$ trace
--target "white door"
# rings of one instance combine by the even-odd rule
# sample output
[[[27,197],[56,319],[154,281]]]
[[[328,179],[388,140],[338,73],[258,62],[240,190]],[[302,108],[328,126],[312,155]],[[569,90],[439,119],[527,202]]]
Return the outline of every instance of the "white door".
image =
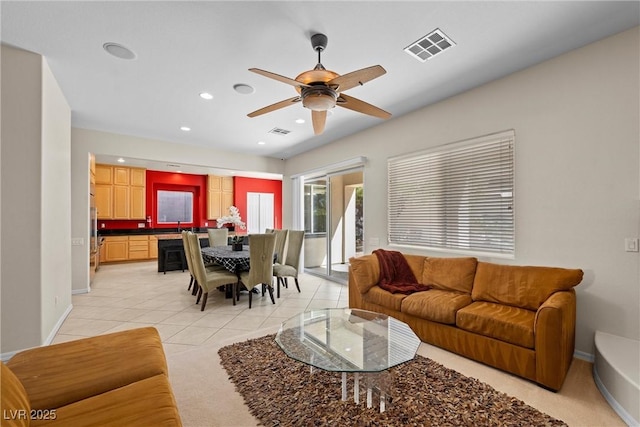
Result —
[[[248,234],[255,234],[264,233],[267,228],[274,228],[274,197],[273,193],[253,193],[249,192],[247,195],[247,230]]]

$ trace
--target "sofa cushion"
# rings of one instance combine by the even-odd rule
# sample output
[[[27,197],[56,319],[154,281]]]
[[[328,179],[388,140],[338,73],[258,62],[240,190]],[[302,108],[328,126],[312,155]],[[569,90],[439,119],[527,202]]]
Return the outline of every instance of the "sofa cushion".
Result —
[[[358,290],[361,294],[367,293],[371,287],[375,286],[378,282],[380,274],[380,270],[379,263],[376,256],[372,254],[357,257],[353,257],[349,259],[350,265],[349,267],[351,276]]]
[[[472,303],[471,294],[458,292],[453,292],[435,289],[432,289],[428,291],[415,293],[406,297],[402,300],[401,309],[403,313],[415,316],[424,319],[441,323],[450,324],[455,324],[457,310]]]
[[[124,426],[180,426],[181,423],[175,400],[166,375],[160,374],[99,395],[88,398],[56,409],[55,420],[43,421],[34,420],[31,425],[35,427],[40,426],[78,427],[83,426],[119,427]]]
[[[2,363],[0,374],[0,400],[2,412],[2,426],[13,427],[24,427],[29,426],[30,408],[29,399],[24,388],[19,380],[3,362]]]
[[[377,286],[373,286],[367,293],[363,295],[363,300],[367,302],[376,304],[385,307],[389,308],[396,311],[400,311],[403,299],[407,297],[407,295],[399,293],[394,294],[381,288]]]
[[[373,286],[377,285],[380,277],[380,264],[375,254],[370,254],[359,257],[354,257],[350,258],[350,270],[355,284],[361,294],[367,293]],[[420,281],[423,272],[425,256],[415,255],[403,254],[416,279]]]
[[[520,346],[533,349],[535,345],[534,342],[534,330],[535,312],[517,307],[486,302],[475,302],[457,311],[456,324],[459,328]]]
[[[424,262],[424,269],[422,275],[422,283],[433,286],[433,288],[438,289],[460,292],[471,293],[477,264],[477,259],[473,257],[455,258],[449,258],[427,257]]]
[[[109,334],[22,351],[10,359],[7,365],[21,381],[29,397],[32,409],[52,409],[102,393],[153,376],[167,373],[167,367],[161,340],[156,329],[151,327],[146,327]]]
[[[558,291],[565,291],[579,284],[583,276],[582,270],[547,267],[519,266],[500,265],[491,263],[479,262],[476,271],[472,292],[473,301],[483,301],[510,305],[536,311],[549,296]]]

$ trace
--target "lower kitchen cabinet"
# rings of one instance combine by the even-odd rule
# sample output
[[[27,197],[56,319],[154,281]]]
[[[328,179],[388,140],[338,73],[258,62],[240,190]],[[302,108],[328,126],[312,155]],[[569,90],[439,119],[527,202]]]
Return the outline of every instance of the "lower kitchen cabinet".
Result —
[[[150,235],[130,235],[128,236],[105,236],[103,242],[101,249],[101,262],[107,263],[111,262],[130,261],[157,259],[158,251],[157,240],[156,236]]]
[[[128,244],[128,236],[106,236],[103,243],[103,248],[105,252],[105,257],[104,261],[106,262],[125,261],[129,259]]]

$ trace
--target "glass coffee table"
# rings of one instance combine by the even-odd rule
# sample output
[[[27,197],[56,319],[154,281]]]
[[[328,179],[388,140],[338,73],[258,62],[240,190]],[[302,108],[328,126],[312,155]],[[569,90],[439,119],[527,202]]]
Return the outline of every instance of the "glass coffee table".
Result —
[[[380,396],[380,413],[385,411],[388,380],[385,375],[388,369],[413,359],[420,344],[420,340],[407,324],[387,315],[358,309],[341,308],[337,309],[321,309],[304,312],[283,322],[276,336],[276,342],[289,357],[309,365],[313,368],[342,373],[342,400],[347,400],[348,374],[353,374],[354,401],[359,404],[360,394],[360,375],[364,374],[366,379],[367,407],[372,407],[372,390],[377,389]]]

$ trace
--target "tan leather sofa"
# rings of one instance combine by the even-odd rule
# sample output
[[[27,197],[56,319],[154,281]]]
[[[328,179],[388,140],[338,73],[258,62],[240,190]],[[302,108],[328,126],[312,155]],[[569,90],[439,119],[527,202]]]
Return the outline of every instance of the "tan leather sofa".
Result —
[[[375,254],[350,259],[349,282],[349,306],[387,314],[407,323],[423,341],[533,381],[555,392],[561,388],[573,357],[575,338],[576,301],[574,287],[582,281],[582,270],[547,267],[512,266],[481,262],[474,258],[440,258],[403,254],[418,283],[431,285],[433,289],[408,295],[388,292],[377,286],[381,269]]]
[[[140,426],[182,426],[174,397],[168,379],[166,360],[159,335],[155,328],[147,327],[26,350],[16,354],[6,364],[2,363],[1,386],[2,426]]]

